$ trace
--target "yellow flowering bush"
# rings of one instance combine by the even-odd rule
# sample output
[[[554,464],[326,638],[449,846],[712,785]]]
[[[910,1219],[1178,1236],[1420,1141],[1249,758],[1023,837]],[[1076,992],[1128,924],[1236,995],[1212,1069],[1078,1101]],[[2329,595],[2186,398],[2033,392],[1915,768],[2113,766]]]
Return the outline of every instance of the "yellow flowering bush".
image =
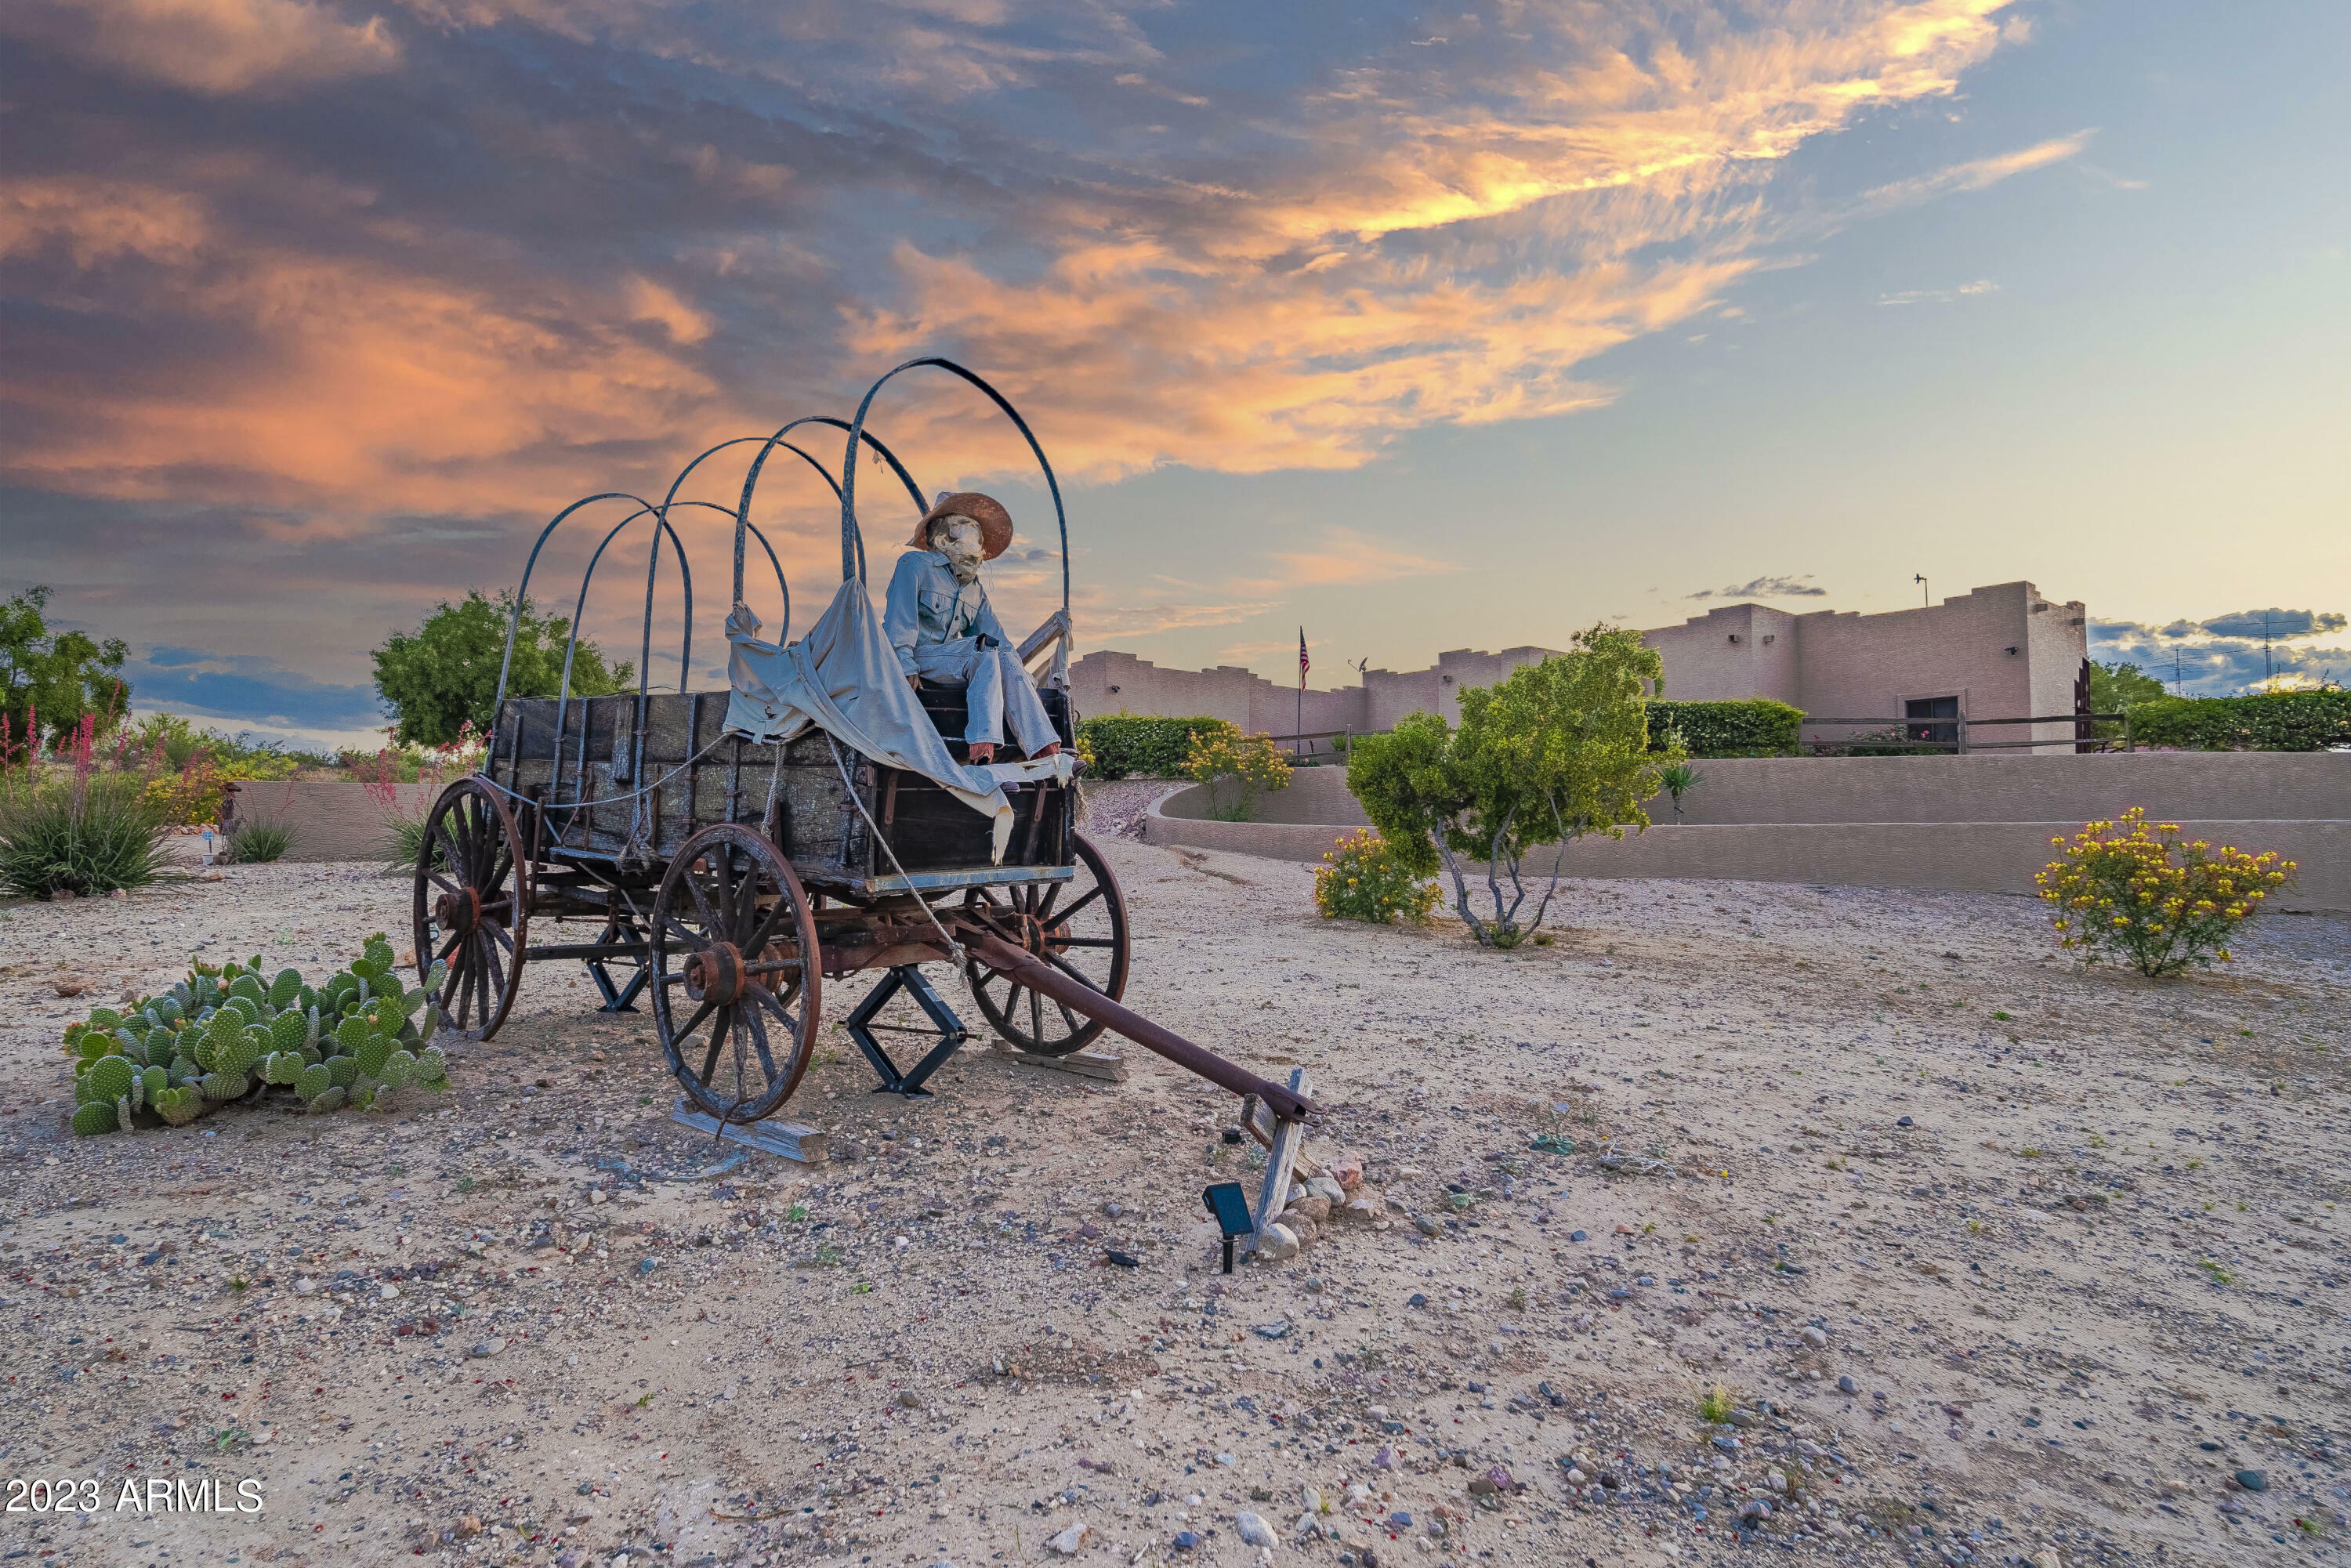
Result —
[[[1256,797],[1262,791],[1281,789],[1289,784],[1292,768],[1269,734],[1243,734],[1228,727],[1221,732],[1192,734],[1183,775],[1209,788],[1211,818],[1244,822],[1253,818]]]
[[[1426,921],[1441,897],[1437,883],[1415,875],[1372,830],[1365,829],[1341,839],[1323,856],[1324,865],[1316,871],[1314,894],[1317,910],[1324,919],[1352,919],[1388,925],[1400,915],[1415,925]]]
[[[2060,944],[2087,964],[2110,956],[2127,959],[2151,978],[2175,973],[2191,963],[2230,962],[2229,942],[2269,894],[2291,884],[2297,864],[2273,852],[2256,854],[2199,840],[2182,843],[2179,824],[2147,822],[2145,809],[2133,807],[2115,821],[2092,821],[2072,839],[2052,838],[2061,855],[2035,876],[2040,896],[2048,904]]]

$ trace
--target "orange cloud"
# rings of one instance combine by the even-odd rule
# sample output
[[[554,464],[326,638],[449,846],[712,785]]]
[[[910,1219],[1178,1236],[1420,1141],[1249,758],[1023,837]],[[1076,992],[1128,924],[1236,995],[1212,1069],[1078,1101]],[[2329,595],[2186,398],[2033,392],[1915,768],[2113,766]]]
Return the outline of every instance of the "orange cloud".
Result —
[[[502,213],[472,210],[437,228],[429,205],[297,172],[297,149],[131,161],[139,175],[0,183],[0,257],[56,264],[37,298],[61,319],[98,293],[124,322],[170,324],[213,347],[162,373],[7,378],[0,458],[18,481],[85,494],[265,498],[357,516],[394,509],[545,511],[590,486],[658,484],[697,444],[828,406],[884,364],[942,350],[983,370],[1027,411],[1068,477],[1108,478],[1170,463],[1237,472],[1360,465],[1410,429],[1562,415],[1611,397],[1583,369],[1607,349],[1705,312],[1762,258],[1761,182],[1771,164],[1872,107],[1944,95],[2000,42],[2003,0],[1824,0],[1767,21],[1700,8],[1514,8],[1459,20],[1425,47],[1330,63],[1308,89],[1251,124],[1260,155],[1193,164],[1092,144],[1075,108],[1070,146],[1035,154],[991,118],[900,136],[889,114],[950,115],[958,101],[1078,75],[1125,102],[1168,68],[1117,7],[1078,6],[1061,42],[1036,43],[997,0],[929,0],[871,43],[831,12],[788,9],[731,55],[685,11],[638,0],[402,0],[445,37],[537,26],[750,80],[794,80],[796,49],[863,49],[829,92],[876,94],[885,111],[799,139],[696,112],[671,145],[618,114],[571,119],[483,103],[482,148],[580,187],[675,191],[681,234],[573,250],[573,211],[496,228]],[[218,94],[405,68],[398,36],[292,0],[45,0],[4,24],[76,57]],[[944,381],[892,391],[876,426],[932,477],[1025,466],[1028,457],[993,413]],[[841,193],[941,203],[943,215],[892,246],[820,204]],[[2071,154],[2056,142],[1937,178],[1955,189]],[[1311,550],[1284,560],[1294,581],[1342,581],[1369,567]],[[809,298],[835,301],[815,329],[767,327]],[[978,150],[935,156],[926,136],[960,124]],[[1169,112],[1222,112],[1171,88]],[[148,60],[141,32],[183,43]]]
[[[115,71],[214,95],[288,87],[391,69],[401,58],[400,49],[380,18],[350,25],[323,7],[287,0],[25,0],[0,9],[0,33],[43,44]]]

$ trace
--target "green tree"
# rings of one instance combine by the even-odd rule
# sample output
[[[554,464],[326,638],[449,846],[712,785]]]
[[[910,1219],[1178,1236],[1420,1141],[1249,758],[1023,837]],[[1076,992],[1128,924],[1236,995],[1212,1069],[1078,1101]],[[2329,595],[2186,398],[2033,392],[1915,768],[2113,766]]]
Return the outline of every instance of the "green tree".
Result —
[[[43,615],[51,590],[37,585],[10,598],[0,609],[0,719],[5,719],[10,755],[23,746],[35,723],[53,745],[69,737],[85,717],[96,716],[99,734],[110,732],[127,708],[130,687],[119,673],[127,657],[127,644],[119,637],[99,642],[79,632],[50,632]]]
[[[1349,751],[1348,784],[1401,862],[1422,875],[1442,867],[1453,882],[1458,907],[1481,945],[1511,948],[1538,930],[1554,895],[1567,842],[1593,832],[1621,838],[1625,824],[1645,830],[1650,821],[1641,804],[1661,789],[1662,770],[1687,759],[1677,745],[1648,750],[1646,692],[1662,678],[1662,660],[1632,632],[1600,624],[1575,636],[1571,653],[1520,668],[1499,685],[1461,692],[1462,722],[1457,731],[1434,714],[1409,715],[1390,735],[1358,737]],[[1522,872],[1527,854],[1547,845],[1556,849],[1539,897]],[[1471,905],[1467,862],[1482,862],[1491,913],[1481,916]]]
[[[2129,662],[2102,664],[2093,661],[2090,665],[2090,712],[2106,714],[2127,713],[2141,704],[2164,698],[2168,695],[2162,682]],[[2093,734],[2102,737],[2119,737],[2125,729],[2121,723],[2109,722],[2091,726]]]
[[[2090,710],[2101,713],[2122,713],[2139,704],[2168,695],[2164,683],[2128,662],[2104,664],[2092,662],[2090,675]]]
[[[395,633],[373,652],[376,687],[396,721],[392,738],[401,743],[439,747],[455,743],[468,721],[480,733],[490,727],[514,595],[503,591],[492,601],[476,590],[457,604],[442,601],[413,632]],[[507,685],[508,695],[553,696],[559,694],[569,622],[562,617],[536,615],[528,601],[523,601]],[[576,695],[606,695],[632,684],[635,672],[628,662],[609,665],[600,648],[583,636],[573,655],[569,689]]]

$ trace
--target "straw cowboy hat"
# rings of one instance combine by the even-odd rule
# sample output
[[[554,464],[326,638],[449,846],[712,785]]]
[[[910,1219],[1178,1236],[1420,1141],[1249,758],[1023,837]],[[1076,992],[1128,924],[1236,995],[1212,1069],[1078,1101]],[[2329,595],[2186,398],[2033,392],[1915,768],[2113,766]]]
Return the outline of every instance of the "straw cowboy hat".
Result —
[[[956,514],[970,517],[980,526],[984,559],[994,559],[1008,548],[1014,535],[1013,522],[1003,505],[981,492],[940,492],[905,547],[914,549],[928,549],[930,524],[941,517]]]

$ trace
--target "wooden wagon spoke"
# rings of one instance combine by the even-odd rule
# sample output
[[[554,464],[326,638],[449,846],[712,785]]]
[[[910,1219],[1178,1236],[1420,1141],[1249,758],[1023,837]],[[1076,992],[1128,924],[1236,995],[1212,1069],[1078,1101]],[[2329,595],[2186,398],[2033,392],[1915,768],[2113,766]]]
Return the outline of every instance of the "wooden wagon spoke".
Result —
[[[466,862],[457,851],[445,818],[434,821],[430,836],[431,841],[440,845],[444,862],[451,867],[460,877],[470,881]],[[454,894],[461,891],[457,886],[451,886],[447,890]]]
[[[500,923],[485,919],[478,928],[487,933],[493,941],[501,946],[510,954],[514,953],[515,946],[511,938]]]
[[[687,951],[699,951],[707,946],[708,937],[689,929],[674,916],[665,914],[663,918],[663,924],[665,929],[674,934],[676,939],[685,944]]]
[[[1060,910],[1050,923],[1056,925],[1065,925],[1087,906],[1103,896],[1106,890],[1098,884],[1069,905]]]
[[[774,935],[776,929],[790,912],[788,902],[779,896],[755,928],[747,939],[740,944],[740,949],[747,956],[762,953]]]
[[[1056,935],[1048,936],[1047,940],[1053,948],[1114,948],[1120,945],[1118,938],[1103,937],[1075,937]]]
[[[716,1010],[717,1004],[706,999],[701,1002],[684,1026],[675,1031],[676,1037],[682,1039],[692,1034],[711,1013]]]
[[[447,940],[435,953],[435,959],[444,961],[448,960],[451,956],[465,940],[464,933],[452,933]]]
[[[443,892],[454,895],[459,894],[463,892],[458,883],[434,871],[428,870],[426,873],[427,880]]]
[[[758,900],[759,893],[759,879],[757,867],[747,867],[743,877],[737,886],[732,907],[729,912],[729,929],[737,934],[747,933],[758,920]],[[737,946],[747,953],[756,951],[756,944],[739,940]]]
[[[723,934],[721,925],[704,890],[700,877],[689,872],[684,880],[685,888],[690,894],[702,921],[704,930],[714,938]]]
[[[486,926],[477,930],[475,939],[484,977],[494,983],[499,991],[506,989],[505,969],[500,962],[496,946],[487,934],[496,928]],[[488,1010],[488,1000],[486,993],[483,998],[485,1017]]]
[[[698,1076],[705,1087],[708,1085],[725,1043],[733,1028],[737,1010],[734,1005],[726,1005],[718,1009],[716,1017],[712,1023],[708,1051]]]
[[[744,1009],[744,1020],[752,1043],[753,1051],[760,1066],[764,1083],[773,1084],[778,1077],[765,1028],[759,1018],[760,1008]],[[763,990],[758,995],[767,995]]]
[[[1052,953],[1049,952],[1041,956],[1048,963],[1093,989],[1100,990],[1101,986],[1099,982],[1084,974]]]
[[[745,994],[755,1003],[758,1010],[768,1012],[794,1037],[799,1032],[799,1024],[783,998],[763,988],[752,988]]]
[[[1041,994],[1032,989],[1029,993],[1029,1006],[1031,1038],[1041,1040],[1044,1036]]]

